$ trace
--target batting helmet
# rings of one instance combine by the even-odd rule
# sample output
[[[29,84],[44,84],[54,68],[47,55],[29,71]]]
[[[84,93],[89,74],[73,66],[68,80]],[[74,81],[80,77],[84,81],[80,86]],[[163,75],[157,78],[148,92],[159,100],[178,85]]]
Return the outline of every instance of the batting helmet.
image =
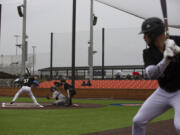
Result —
[[[145,34],[152,34],[159,35],[165,33],[165,26],[163,22],[160,18],[154,17],[153,17],[146,19],[142,24],[141,30],[140,34],[144,33]]]

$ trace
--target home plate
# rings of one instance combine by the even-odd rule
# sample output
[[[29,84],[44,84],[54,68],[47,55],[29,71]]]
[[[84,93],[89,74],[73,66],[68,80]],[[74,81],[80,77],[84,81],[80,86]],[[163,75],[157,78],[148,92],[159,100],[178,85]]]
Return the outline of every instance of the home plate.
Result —
[[[14,104],[6,103],[2,103],[2,107],[5,108],[30,108],[35,107],[39,108],[39,106],[33,103],[12,103]]]
[[[5,103],[2,103],[2,107],[5,107]]]

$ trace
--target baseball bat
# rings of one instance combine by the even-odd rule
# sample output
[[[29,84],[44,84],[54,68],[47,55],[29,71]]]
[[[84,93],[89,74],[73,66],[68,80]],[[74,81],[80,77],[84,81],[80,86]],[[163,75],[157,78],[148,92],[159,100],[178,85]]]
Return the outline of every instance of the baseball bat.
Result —
[[[28,76],[31,76],[31,74],[28,68],[26,68],[26,69]]]
[[[162,10],[164,21],[166,33],[167,36],[169,36],[168,25],[168,20],[167,11],[167,7],[166,0],[160,0],[160,2]]]
[[[0,4],[0,40],[1,38],[1,20],[2,16],[1,18],[2,14],[2,4]]]

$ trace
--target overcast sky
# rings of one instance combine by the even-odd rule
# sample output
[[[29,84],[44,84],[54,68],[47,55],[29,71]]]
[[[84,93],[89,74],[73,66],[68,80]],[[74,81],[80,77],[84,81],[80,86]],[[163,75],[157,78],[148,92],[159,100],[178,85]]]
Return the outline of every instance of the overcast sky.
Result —
[[[59,55],[57,51],[55,58],[61,64],[54,64],[57,66],[70,66],[71,62],[71,42],[72,20],[72,0],[27,0],[27,31],[29,47],[29,53],[32,53],[32,46],[37,46],[36,52],[39,56],[37,54],[37,59],[36,68],[41,68],[49,66],[49,54],[48,56],[50,45],[50,32],[59,33],[55,37],[55,46],[61,44],[59,52]],[[99,52],[94,56],[94,61],[95,65],[101,65],[101,30],[104,26],[106,30],[106,43],[105,58],[106,58],[105,65],[115,65],[138,64],[143,64],[142,59],[142,51],[145,47],[145,43],[142,39],[142,35],[138,35],[139,30],[140,32],[140,27],[143,20],[128,14],[112,8],[97,2],[94,2],[94,12],[98,19],[98,23],[94,28],[95,32],[94,36],[95,42],[94,48]],[[1,33],[0,54],[6,55],[9,54],[16,54],[16,39],[14,35],[22,35],[22,18],[19,17],[17,11],[17,6],[22,4],[23,0],[0,0],[0,2],[2,5],[2,26]],[[77,0],[77,24],[76,65],[87,66],[87,51],[89,36],[90,4],[90,0]],[[21,38],[19,38],[18,42],[21,43]],[[18,50],[19,55],[21,50]],[[48,60],[42,63],[46,59]],[[44,55],[45,59],[42,58]],[[178,30],[173,30],[176,32]],[[55,49],[56,51],[59,49]]]

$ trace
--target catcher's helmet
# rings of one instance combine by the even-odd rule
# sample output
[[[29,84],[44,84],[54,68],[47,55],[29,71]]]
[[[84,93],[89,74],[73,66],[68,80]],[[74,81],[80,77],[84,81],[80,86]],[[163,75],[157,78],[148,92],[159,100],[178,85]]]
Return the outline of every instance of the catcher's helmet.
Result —
[[[159,35],[165,33],[165,26],[163,22],[160,18],[154,17],[152,17],[147,19],[142,23],[141,30],[142,31],[138,34],[143,34],[141,33],[147,34],[145,33],[150,34],[154,34]]]

